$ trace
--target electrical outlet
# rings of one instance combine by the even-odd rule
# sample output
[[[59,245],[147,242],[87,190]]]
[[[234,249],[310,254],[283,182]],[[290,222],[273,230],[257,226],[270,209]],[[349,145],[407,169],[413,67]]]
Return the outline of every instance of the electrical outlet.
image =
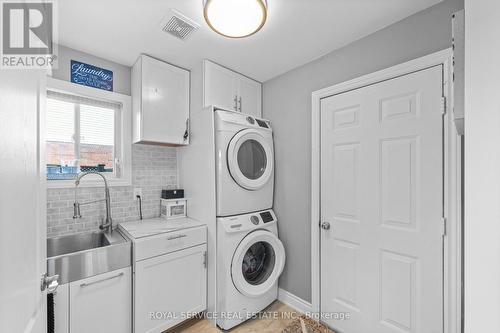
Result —
[[[142,195],[142,188],[134,188],[133,193],[133,197],[134,201],[138,200],[137,196],[140,196],[142,200],[143,196]]]

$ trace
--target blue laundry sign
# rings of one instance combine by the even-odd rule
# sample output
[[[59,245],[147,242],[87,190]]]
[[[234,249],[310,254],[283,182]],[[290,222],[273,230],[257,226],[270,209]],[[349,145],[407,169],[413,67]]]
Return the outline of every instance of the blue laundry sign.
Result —
[[[109,91],[113,91],[113,73],[112,71],[97,67],[87,64],[73,60],[71,60],[71,82],[87,86]]]

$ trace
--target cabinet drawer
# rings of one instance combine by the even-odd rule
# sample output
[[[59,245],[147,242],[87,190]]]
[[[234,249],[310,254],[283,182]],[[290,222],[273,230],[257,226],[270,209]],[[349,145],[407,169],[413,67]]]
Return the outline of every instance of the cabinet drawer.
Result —
[[[165,254],[206,243],[206,227],[204,226],[193,228],[180,230],[162,234],[151,237],[147,237],[136,242],[135,247],[135,262],[156,256]]]

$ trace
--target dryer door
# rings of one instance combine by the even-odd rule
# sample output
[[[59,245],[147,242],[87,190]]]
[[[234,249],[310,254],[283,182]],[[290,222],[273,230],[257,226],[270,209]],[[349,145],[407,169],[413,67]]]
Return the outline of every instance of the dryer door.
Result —
[[[274,286],[282,272],[285,262],[285,255],[284,248],[280,240],[272,233],[266,230],[258,230],[249,234],[241,241],[234,254],[231,267],[231,273],[234,286],[244,295],[250,297],[257,297],[266,293]]]
[[[227,152],[227,160],[230,173],[233,179],[242,187],[249,190],[257,190],[263,187],[269,180],[273,171],[273,151],[272,144],[268,142],[264,136],[254,129],[246,129],[239,132],[231,139]]]

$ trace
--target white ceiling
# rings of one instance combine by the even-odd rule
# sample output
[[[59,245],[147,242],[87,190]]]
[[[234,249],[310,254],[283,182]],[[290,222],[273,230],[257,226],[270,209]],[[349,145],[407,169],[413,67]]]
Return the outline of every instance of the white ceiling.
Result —
[[[202,59],[207,58],[261,81],[267,80],[319,57],[437,3],[442,0],[268,0],[269,13],[267,23],[261,31],[255,35],[241,40],[227,39],[212,32],[203,19],[202,0],[64,0],[58,2],[59,20],[59,43],[63,45],[129,66],[133,64],[140,53],[145,53],[176,65],[190,69],[199,64]],[[161,31],[160,23],[171,7],[201,24],[201,28],[185,42],[179,40]]]

